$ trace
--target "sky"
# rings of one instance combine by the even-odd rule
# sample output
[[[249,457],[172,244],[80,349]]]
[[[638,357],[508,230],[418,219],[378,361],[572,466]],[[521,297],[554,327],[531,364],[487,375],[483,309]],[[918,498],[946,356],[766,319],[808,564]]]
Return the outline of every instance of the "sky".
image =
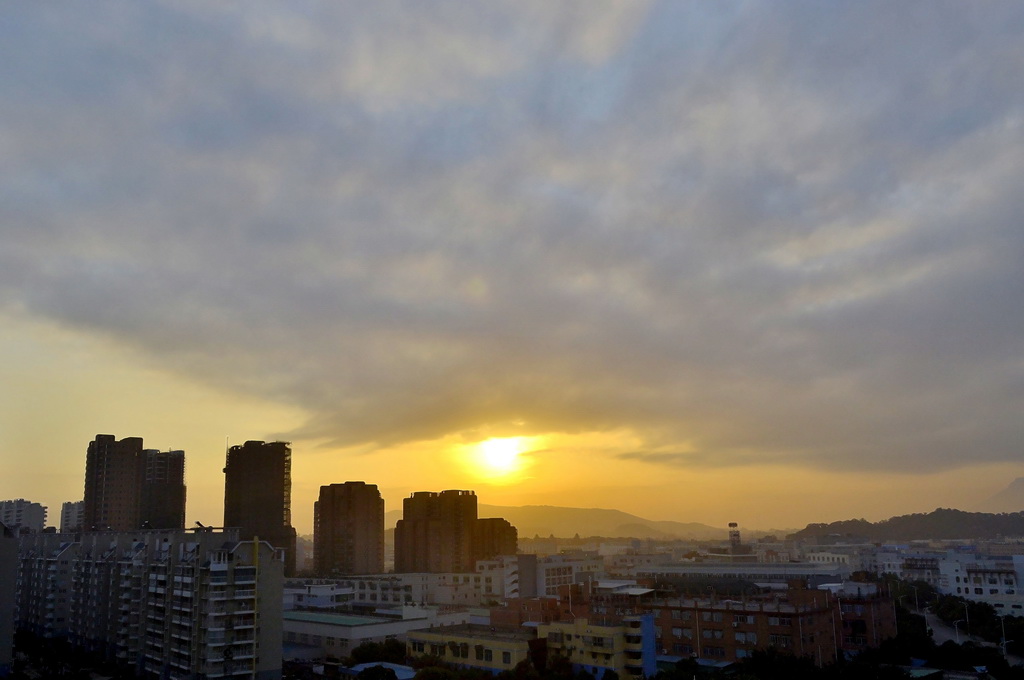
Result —
[[[1024,5],[1014,2],[444,2],[20,3],[5,8],[0,29],[0,496],[44,502],[56,524],[60,502],[82,498],[86,445],[97,433],[142,437],[147,447],[187,451],[188,521],[222,522],[224,446],[251,439],[291,441],[293,451],[293,523],[308,534],[319,485],[358,479],[379,485],[390,510],[414,490],[475,489],[483,504],[613,507],[648,518],[772,528],[978,505],[1024,471]]]

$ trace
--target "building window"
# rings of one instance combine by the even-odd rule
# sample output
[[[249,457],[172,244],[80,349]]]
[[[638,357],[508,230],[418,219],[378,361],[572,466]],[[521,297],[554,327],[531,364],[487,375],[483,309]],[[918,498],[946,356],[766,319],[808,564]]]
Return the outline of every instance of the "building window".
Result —
[[[502,654],[502,663],[506,665],[511,664],[511,653],[505,650]]]

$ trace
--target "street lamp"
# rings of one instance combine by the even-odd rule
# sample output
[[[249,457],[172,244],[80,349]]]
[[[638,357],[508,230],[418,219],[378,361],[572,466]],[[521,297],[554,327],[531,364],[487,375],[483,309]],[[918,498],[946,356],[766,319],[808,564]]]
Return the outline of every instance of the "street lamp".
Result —
[[[915,608],[915,612],[918,613],[920,612],[920,609],[918,601],[918,588],[913,585],[909,586],[914,590]]]
[[[958,625],[961,623],[964,623],[964,620],[956,620],[955,622],[954,620],[954,625],[956,636],[956,643],[960,645],[960,638]]]

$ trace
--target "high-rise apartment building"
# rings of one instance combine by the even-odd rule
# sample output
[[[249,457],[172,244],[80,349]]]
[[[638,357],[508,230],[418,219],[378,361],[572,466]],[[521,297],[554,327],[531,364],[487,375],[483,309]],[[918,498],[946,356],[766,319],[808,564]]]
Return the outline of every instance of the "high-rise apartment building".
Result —
[[[39,533],[46,527],[47,511],[46,506],[23,499],[0,501],[0,521],[10,529],[18,533]]]
[[[238,531],[199,529],[187,532],[182,530],[82,533],[73,542],[61,534],[39,534],[21,542],[17,626],[44,638],[66,639],[73,648],[118,666],[137,677],[158,679],[253,678],[264,680],[281,677],[283,573],[283,554],[265,542],[239,540]]]
[[[87,454],[82,529],[86,531],[131,531],[142,527],[156,529],[180,529],[184,527],[185,502],[184,467],[184,451],[169,451],[143,450],[143,440],[137,437],[128,437],[119,441],[112,435],[99,434],[89,445]]]
[[[447,490],[440,492],[415,492],[403,502],[403,517],[397,524],[395,534],[395,572],[473,572],[477,560],[492,558],[498,554],[516,554],[516,529],[501,518],[478,519],[477,497],[473,491],[459,490]]]
[[[62,503],[60,522],[59,528],[61,533],[72,533],[82,531],[84,524],[84,501],[70,501]]]
[[[140,437],[128,437],[118,441],[113,435],[98,434],[88,447],[86,463],[83,528],[87,531],[130,531],[138,528],[138,508],[141,489],[138,461],[144,443]]]
[[[319,498],[314,505],[314,553],[317,574],[323,576],[358,574],[378,574],[384,572],[384,503],[377,486],[360,481],[321,486]]]
[[[472,571],[474,567],[472,545],[473,524],[477,518],[477,497],[473,491],[457,490],[448,490],[440,492],[416,492],[403,500],[403,518],[397,522],[395,537],[395,572],[461,572]]]
[[[296,561],[296,533],[291,524],[290,504],[291,498],[291,449],[287,442],[248,441],[243,444],[228,448],[225,468],[224,527],[239,528],[242,539],[249,539],[256,536],[286,551],[285,573],[288,577],[294,574]]]
[[[164,529],[184,528],[186,495],[184,480],[185,457],[184,451],[178,450],[163,451],[148,449],[142,452],[139,463],[142,468],[142,493],[140,499],[139,522],[142,527]]]
[[[516,528],[509,522],[502,518],[482,518],[476,520],[473,525],[473,544],[474,562],[491,559],[500,555],[515,555],[517,551],[518,536]]]

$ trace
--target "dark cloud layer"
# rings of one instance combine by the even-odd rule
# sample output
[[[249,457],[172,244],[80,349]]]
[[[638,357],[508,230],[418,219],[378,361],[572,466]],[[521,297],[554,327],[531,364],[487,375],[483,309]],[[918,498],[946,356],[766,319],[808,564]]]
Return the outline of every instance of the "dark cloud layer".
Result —
[[[504,4],[168,4],[10,7],[0,22],[0,236],[0,303],[132,345],[177,373],[304,407],[313,415],[294,437],[322,437],[337,445],[390,445],[488,426],[524,432],[633,430],[645,443],[626,458],[684,466],[777,462],[889,470],[933,469],[983,461],[1021,460],[1024,429],[1024,192],[1024,9],[1013,3],[746,3],[737,6],[520,2]]]

